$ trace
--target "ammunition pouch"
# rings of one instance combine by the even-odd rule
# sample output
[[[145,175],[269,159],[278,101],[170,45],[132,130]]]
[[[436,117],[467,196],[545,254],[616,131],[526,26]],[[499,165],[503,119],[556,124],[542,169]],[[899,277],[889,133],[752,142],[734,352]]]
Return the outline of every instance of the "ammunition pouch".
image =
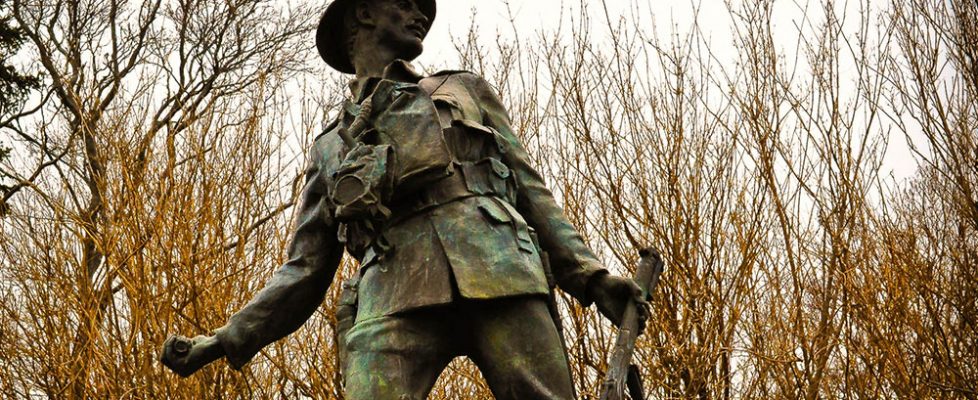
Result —
[[[399,198],[442,178],[449,172],[452,165],[452,158],[446,145],[437,111],[429,97],[418,85],[390,80],[381,80],[362,106],[353,124],[364,129],[354,129],[356,144],[347,154],[334,175],[331,196],[335,209],[335,217],[339,222],[372,221],[383,221],[390,217],[390,211],[386,205],[400,203]]]
[[[373,115],[369,120],[370,125],[376,130],[376,137],[368,140],[373,140],[380,145],[390,145],[393,159],[388,167],[395,192],[391,196],[395,199],[404,193],[410,193],[444,177],[451,167],[452,158],[445,142],[438,113],[429,96],[416,84],[385,80],[381,80],[371,96]]]
[[[370,145],[360,144],[350,151],[338,170],[332,189],[332,200],[336,207],[335,214],[336,219],[340,221],[350,221],[368,219],[385,219],[390,216],[390,210],[384,205],[388,200],[391,190],[392,184],[388,170],[391,149],[389,145]]]

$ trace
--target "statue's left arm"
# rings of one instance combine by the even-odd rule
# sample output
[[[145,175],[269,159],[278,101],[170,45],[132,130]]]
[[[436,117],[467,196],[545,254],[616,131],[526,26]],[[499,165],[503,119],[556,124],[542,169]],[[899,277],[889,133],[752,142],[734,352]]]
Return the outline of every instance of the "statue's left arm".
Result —
[[[589,282],[597,276],[607,275],[607,271],[585,243],[577,230],[568,220],[556,202],[551,191],[547,188],[541,175],[532,167],[529,155],[512,129],[507,111],[489,85],[482,78],[472,74],[465,74],[459,77],[467,81],[465,85],[479,102],[485,124],[498,132],[500,143],[504,151],[504,161],[511,169],[515,178],[517,189],[516,208],[526,220],[528,224],[536,230],[542,248],[547,251],[553,273],[559,287],[573,296],[585,305],[589,305],[593,300],[588,292]]]
[[[465,74],[463,79],[469,80],[465,85],[479,102],[485,124],[498,132],[504,151],[503,157],[515,176],[517,189],[517,210],[536,231],[542,248],[547,251],[552,271],[559,287],[586,306],[594,302],[602,313],[617,325],[620,321],[627,301],[635,301],[643,305],[640,311],[643,322],[648,314],[648,304],[643,297],[641,289],[630,279],[609,274],[585,243],[576,228],[569,222],[540,175],[532,166],[528,154],[511,127],[509,116],[504,106],[486,81],[474,74]]]

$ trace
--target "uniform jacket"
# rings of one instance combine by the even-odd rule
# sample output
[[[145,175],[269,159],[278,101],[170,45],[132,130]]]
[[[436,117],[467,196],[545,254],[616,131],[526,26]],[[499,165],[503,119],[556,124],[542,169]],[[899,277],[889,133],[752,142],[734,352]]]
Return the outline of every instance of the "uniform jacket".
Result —
[[[455,163],[445,175],[459,174],[472,194],[443,204],[413,208],[377,233],[366,233],[355,224],[340,223],[333,217],[335,209],[330,200],[330,189],[347,149],[337,132],[354,121],[365,93],[355,93],[357,102],[347,102],[339,120],[317,138],[309,154],[295,232],[288,250],[289,260],[274,274],[263,289],[216,333],[232,366],[239,368],[265,346],[299,328],[321,303],[345,250],[360,261],[356,322],[422,307],[451,303],[455,296],[472,299],[489,299],[525,295],[547,295],[549,288],[540,254],[547,254],[556,284],[587,306],[592,301],[586,297],[588,280],[604,270],[558,206],[510,126],[508,114],[486,81],[473,73],[455,71],[442,72],[426,78],[418,77],[404,62],[396,62],[388,68],[384,78],[405,82],[433,101],[443,128],[456,127],[454,137],[444,137]],[[544,253],[534,244],[533,230]],[[469,179],[479,173],[494,176]]]

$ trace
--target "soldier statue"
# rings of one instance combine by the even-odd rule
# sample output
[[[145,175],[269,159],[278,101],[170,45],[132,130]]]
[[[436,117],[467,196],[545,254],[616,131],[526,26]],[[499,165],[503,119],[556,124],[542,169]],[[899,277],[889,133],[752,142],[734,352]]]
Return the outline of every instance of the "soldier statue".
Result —
[[[477,365],[497,399],[573,399],[574,387],[551,296],[556,285],[586,306],[595,302],[602,313],[616,324],[629,301],[640,305],[642,320],[649,314],[641,289],[630,279],[609,274],[565,217],[511,127],[507,112],[489,84],[475,73],[447,70],[427,77],[416,74],[409,62],[421,54],[423,41],[435,18],[435,0],[335,0],[325,9],[315,36],[320,56],[334,69],[357,76],[350,84],[351,96],[336,119],[316,140],[309,153],[295,230],[288,248],[288,260],[253,299],[210,336],[172,337],[162,347],[161,362],[183,377],[224,356],[233,368],[241,369],[260,349],[298,329],[322,302],[345,251],[360,262],[358,274],[345,284],[338,311],[339,351],[346,397],[354,400],[425,399],[446,364],[458,356],[467,356]]]

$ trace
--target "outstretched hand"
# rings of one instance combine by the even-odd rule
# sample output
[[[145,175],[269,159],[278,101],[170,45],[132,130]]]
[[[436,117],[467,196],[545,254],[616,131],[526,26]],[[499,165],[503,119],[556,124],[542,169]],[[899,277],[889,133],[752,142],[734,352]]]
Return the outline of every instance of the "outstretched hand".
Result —
[[[643,290],[631,279],[604,273],[595,277],[596,281],[589,284],[589,296],[596,304],[600,312],[616,326],[620,326],[626,306],[629,302],[634,302],[639,322],[639,332],[644,331],[645,325],[650,313],[650,304],[645,297]]]
[[[177,335],[168,338],[163,345],[160,360],[165,366],[182,377],[188,377],[204,366],[224,356],[224,350],[215,336],[198,336],[191,339]]]

